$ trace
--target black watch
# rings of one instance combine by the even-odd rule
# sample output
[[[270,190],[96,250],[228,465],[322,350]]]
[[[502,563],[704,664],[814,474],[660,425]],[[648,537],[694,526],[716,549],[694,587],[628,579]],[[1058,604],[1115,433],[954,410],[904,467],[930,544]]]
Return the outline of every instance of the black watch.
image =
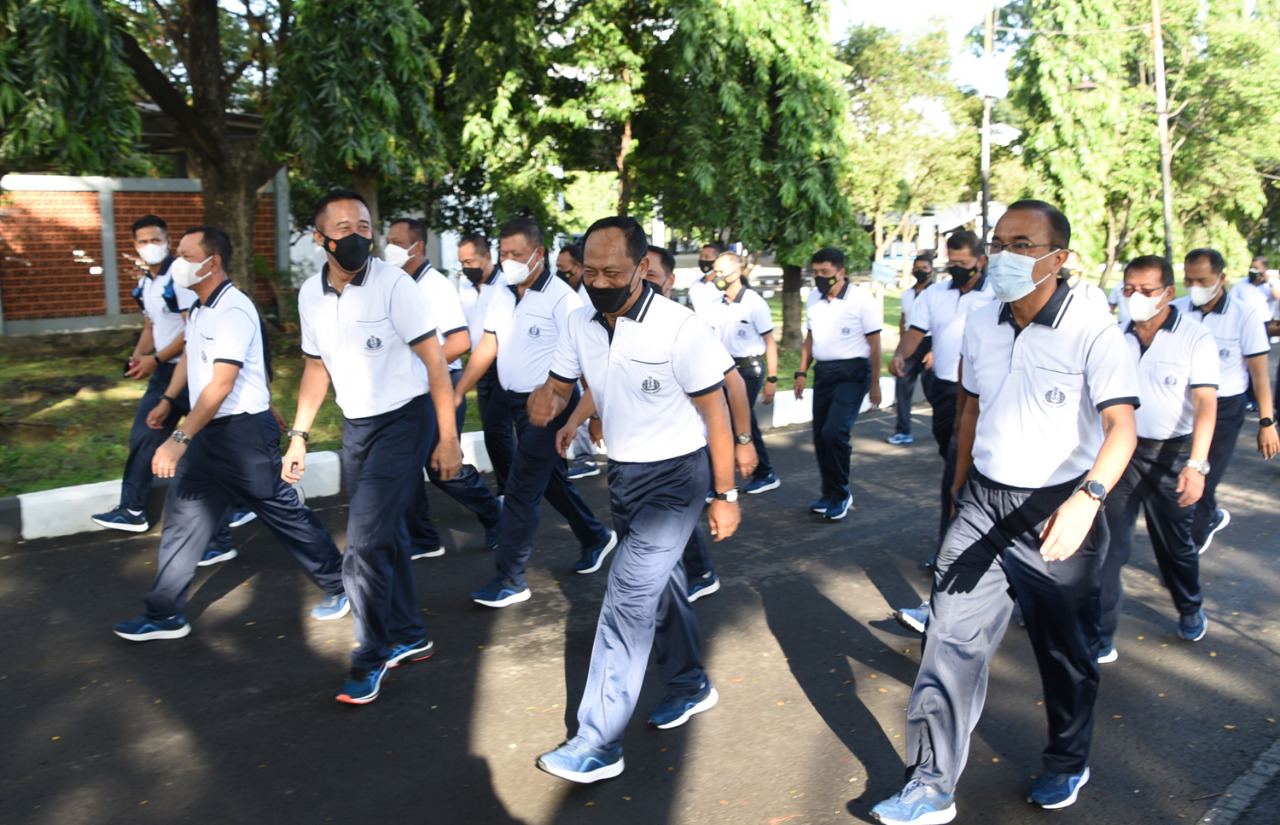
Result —
[[[1095,480],[1085,480],[1078,489],[1084,492],[1088,496],[1098,502],[1100,505],[1104,503],[1108,493],[1107,489],[1102,483]]]
[[[731,503],[737,501],[738,497],[738,492],[737,488],[733,488],[725,492],[715,493],[714,497],[715,499]]]
[[[794,378],[797,379],[803,378],[807,378],[807,372],[803,371],[796,371],[794,374]]]
[[[177,402],[175,398],[165,395],[163,395],[161,400],[167,401],[171,406],[175,406]]]
[[[778,380],[777,375],[766,377],[766,382],[776,384]]]
[[[295,429],[289,429],[287,432],[287,436],[291,439],[296,436],[302,438],[304,442],[309,441],[309,432]]]
[[[1259,420],[1259,425],[1261,428],[1270,427],[1275,425],[1275,419],[1267,417],[1269,418],[1263,418]]]

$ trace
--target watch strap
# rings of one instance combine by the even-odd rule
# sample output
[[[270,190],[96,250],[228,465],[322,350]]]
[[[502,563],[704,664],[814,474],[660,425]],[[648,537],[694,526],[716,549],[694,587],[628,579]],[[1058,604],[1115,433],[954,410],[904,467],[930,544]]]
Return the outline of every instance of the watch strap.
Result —
[[[1266,418],[1261,418],[1259,422],[1259,427],[1269,427],[1275,425],[1275,419],[1268,417]]]
[[[309,432],[307,431],[295,429],[289,429],[287,432],[287,436],[291,439],[294,437],[300,437],[305,442],[309,441]]]

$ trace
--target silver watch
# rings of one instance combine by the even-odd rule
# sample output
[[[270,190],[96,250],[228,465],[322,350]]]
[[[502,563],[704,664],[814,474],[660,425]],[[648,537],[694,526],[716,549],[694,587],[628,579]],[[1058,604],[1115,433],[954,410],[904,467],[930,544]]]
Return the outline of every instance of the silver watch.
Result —
[[[1198,461],[1189,458],[1186,463],[1186,467],[1194,470],[1203,476],[1207,476],[1210,471],[1210,464],[1208,460]]]
[[[736,442],[740,445],[746,445],[752,443],[752,433],[743,433],[735,436]]]
[[[731,503],[737,501],[738,497],[738,488],[732,488],[726,492],[720,493],[716,493],[714,497],[715,499]]]
[[[187,444],[190,440],[188,436],[181,430],[174,430],[170,438],[177,443],[182,444]]]

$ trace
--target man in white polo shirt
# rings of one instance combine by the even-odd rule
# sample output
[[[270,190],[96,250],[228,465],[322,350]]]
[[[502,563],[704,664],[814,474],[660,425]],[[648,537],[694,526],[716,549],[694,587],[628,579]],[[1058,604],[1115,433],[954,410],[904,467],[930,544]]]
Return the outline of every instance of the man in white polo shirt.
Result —
[[[713,707],[718,697],[703,668],[696,617],[689,605],[681,554],[701,512],[707,489],[718,491],[707,512],[712,533],[718,541],[733,535],[739,519],[734,482],[732,427],[721,389],[728,360],[715,353],[707,326],[682,307],[657,295],[645,279],[647,238],[638,223],[627,216],[598,220],[584,235],[585,280],[595,310],[584,308],[571,314],[544,385],[529,397],[530,420],[545,426],[571,410],[577,379],[586,376],[609,443],[609,481],[613,519],[622,538],[601,608],[586,686],[579,706],[577,735],[537,760],[538,767],[564,779],[587,783],[618,775],[624,768],[621,739],[636,705],[651,650],[668,695],[649,713],[649,725],[666,730],[683,724],[693,715]]]
[[[188,636],[192,627],[183,617],[188,590],[200,557],[234,501],[241,500],[253,509],[326,595],[311,615],[318,620],[335,620],[348,613],[338,550],[318,518],[300,502],[295,489],[281,479],[280,430],[270,407],[260,322],[252,301],[232,285],[226,271],[232,257],[232,245],[224,230],[203,225],[189,231],[181,240],[170,271],[178,285],[192,289],[198,299],[190,310],[184,354],[167,388],[172,396],[186,387],[190,411],[182,425],[155,452],[151,466],[155,476],[172,479],[157,563],[157,574],[140,617],[115,625],[114,633],[133,642]]]
[[[496,292],[489,306],[484,336],[470,358],[455,392],[459,401],[496,360],[500,382],[508,394],[518,434],[516,451],[507,481],[494,577],[486,586],[471,593],[472,599],[483,606],[499,608],[531,598],[525,573],[540,515],[540,503],[543,497],[566,519],[581,547],[581,556],[572,568],[583,575],[598,571],[618,538],[596,518],[566,475],[566,463],[556,450],[555,436],[578,401],[578,393],[560,418],[546,426],[531,423],[526,406],[528,395],[543,383],[569,314],[582,306],[576,293],[548,269],[540,226],[530,218],[512,218],[500,229],[500,257],[505,286]]]
[[[569,466],[566,474],[569,479],[574,480],[599,475],[600,469],[594,458],[595,453],[589,423],[584,422],[578,429],[572,447],[572,462]],[[583,279],[582,247],[576,243],[569,243],[557,254],[556,275],[567,283],[578,295],[585,306],[589,302]]]
[[[461,355],[470,349],[468,326],[457,291],[425,256],[427,230],[419,220],[402,217],[392,222],[387,233],[384,260],[399,267],[417,283],[429,307],[452,382],[456,385],[462,374]],[[485,530],[484,547],[491,549],[496,546],[501,505],[473,465],[463,464],[461,469],[452,479],[444,480],[428,465],[425,472],[432,484],[475,515]],[[413,559],[443,556],[445,549],[432,518],[425,485],[417,484],[406,515]],[[466,400],[455,408],[456,431],[460,433],[465,425]],[[434,405],[426,405],[425,412],[429,418],[434,419]],[[438,437],[439,431],[433,420],[428,424]],[[428,449],[428,456],[436,446],[434,439]]]
[[[457,250],[463,278],[459,285],[459,295],[468,326],[470,347],[473,353],[481,344],[489,303],[497,292],[505,287],[499,269],[494,265],[487,238],[478,232],[462,236]],[[514,420],[509,400],[499,381],[496,360],[486,373],[476,381],[475,386],[486,451],[492,465],[498,497],[503,496],[515,446],[513,431]]]
[[[146,215],[136,220],[132,227],[135,249],[146,268],[131,294],[143,313],[143,328],[129,360],[125,375],[136,380],[148,379],[147,389],[137,405],[130,435],[129,454],[125,463],[119,503],[113,510],[91,516],[94,522],[103,527],[130,532],[145,532],[150,528],[145,511],[153,479],[151,464],[155,450],[168,439],[178,421],[189,410],[184,392],[170,398],[165,394],[183,349],[186,312],[197,299],[193,292],[173,284],[169,269],[174,259],[170,254],[166,222],[158,216]],[[161,402],[168,407],[163,426],[157,429],[148,426],[145,419]]]
[[[777,348],[773,333],[772,313],[767,302],[743,281],[741,259],[735,253],[725,253],[716,258],[714,269],[716,287],[724,292],[701,314],[716,327],[721,342],[733,359],[745,384],[751,416],[751,431],[758,464],[753,474],[743,482],[742,491],[747,494],[759,494],[780,487],[780,481],[773,468],[754,413],[754,405],[761,394],[765,405],[772,404],[777,384]]]
[[[715,284],[716,276],[714,269],[716,259],[726,251],[719,243],[708,243],[701,248],[698,266],[700,274],[688,288],[689,307],[699,314],[703,314],[721,299],[720,291]]]
[[[1275,316],[1277,303],[1280,302],[1280,284],[1270,276],[1268,269],[1268,259],[1261,254],[1253,258],[1246,278],[1241,279],[1232,287],[1231,296],[1255,307],[1262,313],[1265,319],[1270,320]]]
[[[830,247],[819,250],[811,259],[816,289],[821,297],[808,306],[806,325],[807,329],[794,386],[796,400],[803,398],[809,364],[814,364],[815,379],[812,428],[815,452],[821,476],[821,496],[809,509],[833,522],[845,518],[852,503],[849,475],[851,448],[850,435],[865,396],[875,408],[882,402],[879,381],[881,363],[880,334],[883,316],[879,305],[868,292],[847,282],[844,252]]]
[[[1132,320],[1125,328],[1126,349],[1137,371],[1142,403],[1136,414],[1137,447],[1123,475],[1110,494],[1105,512],[1110,538],[1102,579],[1099,663],[1110,663],[1118,658],[1114,640],[1123,598],[1121,573],[1130,556],[1138,511],[1142,508],[1158,566],[1180,616],[1178,634],[1187,641],[1199,641],[1207,630],[1199,578],[1199,555],[1190,535],[1195,505],[1203,491],[1216,412],[1219,369],[1216,341],[1208,330],[1173,307],[1174,275],[1171,264],[1161,256],[1147,255],[1135,258],[1125,266],[1123,295]]]
[[[433,653],[433,642],[427,637],[418,603],[405,515],[430,453],[430,465],[442,480],[453,478],[461,468],[461,452],[455,423],[452,388],[430,308],[419,287],[400,269],[371,256],[372,230],[368,208],[358,192],[338,189],[321,198],[315,209],[314,241],[326,251],[327,264],[300,287],[298,299],[302,350],[306,358],[282,476],[294,483],[304,474],[308,432],[332,382],[343,416],[342,467],[350,500],[342,572],[354,619],[357,647],[351,652],[351,672],[336,698],[344,703],[365,704],[375,699],[388,669],[404,661],[424,659]],[[426,408],[434,402],[438,439]]]
[[[908,782],[901,792],[873,807],[873,815],[883,823],[945,823],[955,816],[954,794],[985,699],[989,666],[1018,602],[1040,670],[1050,738],[1029,799],[1047,810],[1069,806],[1089,777],[1089,755],[1098,682],[1098,594],[1108,531],[1098,508],[1127,465],[1134,448],[1137,380],[1120,331],[1107,312],[1076,295],[1057,275],[1069,252],[1070,224],[1058,209],[1039,200],[1012,203],[994,228],[987,274],[998,301],[972,312],[964,330],[962,385],[968,396],[960,421],[955,515],[937,557],[926,642],[907,713]]]
[[[1184,315],[1201,323],[1213,334],[1218,345],[1220,371],[1216,420],[1208,458],[1210,469],[1205,479],[1204,493],[1196,503],[1191,536],[1201,554],[1208,549],[1215,534],[1230,522],[1229,510],[1217,506],[1216,489],[1230,463],[1245,416],[1245,393],[1251,382],[1261,411],[1256,446],[1265,460],[1274,457],[1280,444],[1275,425],[1268,365],[1270,345],[1266,329],[1266,318],[1254,307],[1228,294],[1225,288],[1225,262],[1221,254],[1214,249],[1200,248],[1187,253],[1184,262],[1184,282],[1188,293],[1173,304]]]
[[[891,444],[900,445],[912,444],[914,440],[911,430],[911,409],[917,380],[921,382],[926,398],[930,395],[933,374],[932,369],[931,339],[927,335],[903,360],[900,372],[895,373],[895,431],[886,441]],[[932,254],[921,254],[916,257],[912,266],[913,284],[902,290],[900,297],[900,309],[899,330],[900,339],[907,329],[907,322],[911,309],[925,290],[931,286],[934,273]]]

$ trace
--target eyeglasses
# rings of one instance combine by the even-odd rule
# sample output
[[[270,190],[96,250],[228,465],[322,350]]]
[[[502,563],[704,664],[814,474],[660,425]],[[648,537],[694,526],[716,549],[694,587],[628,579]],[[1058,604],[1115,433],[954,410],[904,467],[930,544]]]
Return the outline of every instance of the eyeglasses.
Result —
[[[1144,296],[1150,298],[1164,293],[1169,287],[1163,286],[1156,288],[1140,288],[1128,285],[1124,285],[1121,289],[1121,293],[1126,297],[1132,296],[1135,292],[1139,292]]]
[[[985,244],[985,251],[988,256],[998,254],[1003,251],[1008,250],[1020,255],[1026,255],[1029,250],[1036,247],[1057,248],[1052,244],[1042,244],[1022,242],[1016,242],[1007,244],[993,241]]]

